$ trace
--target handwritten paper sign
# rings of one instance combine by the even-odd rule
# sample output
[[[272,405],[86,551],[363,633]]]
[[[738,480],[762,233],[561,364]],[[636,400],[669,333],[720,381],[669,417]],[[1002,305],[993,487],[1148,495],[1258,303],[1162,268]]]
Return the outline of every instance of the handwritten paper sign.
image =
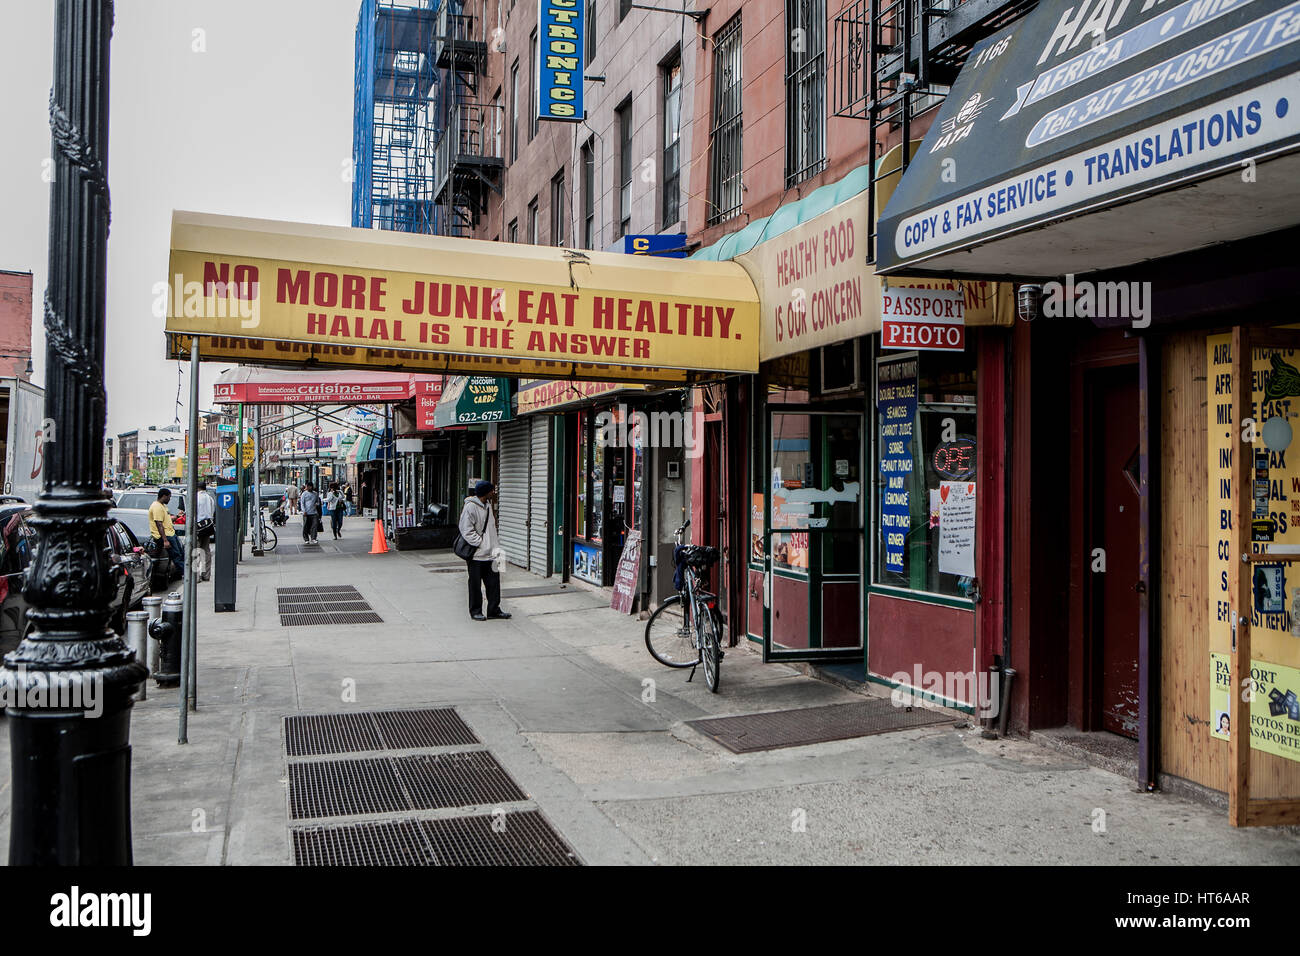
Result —
[[[976,482],[940,482],[939,559],[939,572],[971,577],[975,575],[974,560],[975,552],[976,498]]]

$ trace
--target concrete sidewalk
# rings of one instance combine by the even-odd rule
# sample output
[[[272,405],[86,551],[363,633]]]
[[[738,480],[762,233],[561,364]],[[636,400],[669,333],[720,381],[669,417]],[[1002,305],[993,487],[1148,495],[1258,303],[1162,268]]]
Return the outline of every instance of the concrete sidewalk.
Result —
[[[736,756],[683,724],[694,718],[855,701],[853,693],[768,663],[744,645],[727,652],[719,695],[654,662],[643,647],[641,622],[608,609],[605,596],[574,586],[557,593],[505,598],[513,620],[476,623],[467,618],[463,564],[446,551],[368,554],[372,522],[352,517],[340,546],[322,536],[319,553],[298,553],[298,519],[282,530],[278,552],[240,564],[237,613],[213,614],[210,585],[200,585],[199,712],[190,715],[188,745],[177,745],[177,691],[151,687],[132,717],[134,857],[139,864],[291,864],[282,719],[290,714],[453,706],[586,864],[695,863],[1031,863],[1300,864],[1300,838],[1279,830],[1233,830],[1222,812],[1174,797],[1136,792],[1132,782],[1023,740],[988,741],[951,723],[840,742]],[[355,585],[384,624],[288,627],[279,625],[276,587]],[[514,569],[505,574],[505,591],[553,583]],[[2,734],[0,759],[8,766],[8,734]],[[8,822],[0,820],[0,843],[8,843]]]

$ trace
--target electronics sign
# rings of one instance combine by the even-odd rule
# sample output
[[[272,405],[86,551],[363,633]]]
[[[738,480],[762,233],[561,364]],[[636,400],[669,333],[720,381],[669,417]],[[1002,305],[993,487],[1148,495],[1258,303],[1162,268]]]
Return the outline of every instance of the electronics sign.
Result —
[[[539,0],[539,48],[537,62],[538,117],[542,120],[580,122],[584,119],[583,90],[584,13],[583,0]]]

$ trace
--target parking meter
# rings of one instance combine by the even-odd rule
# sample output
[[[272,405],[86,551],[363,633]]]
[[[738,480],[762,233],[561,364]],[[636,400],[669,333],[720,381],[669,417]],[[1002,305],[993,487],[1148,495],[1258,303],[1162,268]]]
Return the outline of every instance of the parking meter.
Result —
[[[238,536],[240,516],[238,504],[238,485],[230,484],[216,487],[215,533],[213,563],[214,607],[215,612],[236,611],[236,572],[239,544]]]

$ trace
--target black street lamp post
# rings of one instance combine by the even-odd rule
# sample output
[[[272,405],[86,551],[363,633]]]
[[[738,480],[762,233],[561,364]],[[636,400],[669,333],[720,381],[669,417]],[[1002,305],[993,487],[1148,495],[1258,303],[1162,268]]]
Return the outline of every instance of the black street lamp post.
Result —
[[[0,669],[10,732],[13,777],[9,864],[111,865],[132,863],[130,828],[130,697],[147,671],[107,625],[114,586],[106,538],[111,502],[101,489],[106,397],[103,381],[109,193],[107,180],[109,49],[113,17],[112,0],[57,0],[53,88],[50,103],[54,176],[51,186],[48,283],[44,309],[46,337],[46,442],[44,483],[32,523],[39,535],[24,587],[32,629]]]

